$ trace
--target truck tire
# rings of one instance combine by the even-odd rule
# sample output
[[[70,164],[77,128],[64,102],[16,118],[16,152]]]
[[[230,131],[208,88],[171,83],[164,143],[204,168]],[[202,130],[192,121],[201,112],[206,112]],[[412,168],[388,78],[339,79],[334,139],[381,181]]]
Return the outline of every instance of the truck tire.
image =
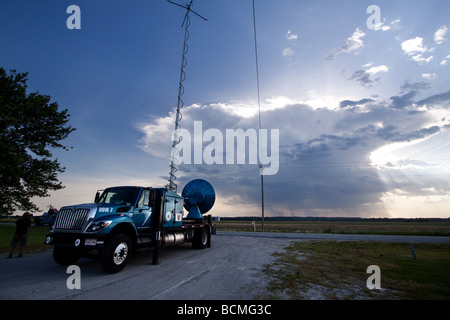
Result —
[[[101,263],[104,270],[109,273],[116,273],[122,270],[125,266],[128,261],[129,256],[131,251],[131,241],[128,235],[123,234],[119,234],[113,236],[110,240],[106,242],[105,246],[101,254]]]
[[[194,231],[194,236],[192,241],[192,245],[194,249],[204,249],[207,247],[209,238],[208,230],[206,228],[202,228]]]
[[[65,247],[55,246],[53,250],[53,257],[55,262],[59,264],[64,266],[68,266],[74,264],[80,259],[81,255],[79,251],[73,248],[69,248]]]

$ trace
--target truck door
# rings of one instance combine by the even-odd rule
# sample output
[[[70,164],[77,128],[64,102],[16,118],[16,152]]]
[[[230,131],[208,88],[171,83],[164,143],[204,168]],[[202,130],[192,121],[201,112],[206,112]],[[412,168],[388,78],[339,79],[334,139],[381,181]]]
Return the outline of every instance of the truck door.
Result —
[[[151,192],[150,189],[144,189],[141,193],[133,214],[133,220],[136,227],[138,231],[142,231],[149,230],[151,223],[151,219],[150,219],[152,212],[152,207],[148,207]]]

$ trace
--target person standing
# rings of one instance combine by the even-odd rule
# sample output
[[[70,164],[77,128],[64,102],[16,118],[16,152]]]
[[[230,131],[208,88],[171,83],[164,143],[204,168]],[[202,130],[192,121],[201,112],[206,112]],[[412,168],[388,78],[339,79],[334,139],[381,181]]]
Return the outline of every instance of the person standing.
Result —
[[[26,244],[28,237],[28,232],[31,225],[31,215],[29,212],[25,212],[22,217],[23,218],[19,218],[16,222],[16,229],[15,233],[11,242],[11,246],[10,253],[8,257],[8,258],[12,258],[15,249],[18,244],[19,244],[19,251],[18,258],[23,257],[23,249]]]

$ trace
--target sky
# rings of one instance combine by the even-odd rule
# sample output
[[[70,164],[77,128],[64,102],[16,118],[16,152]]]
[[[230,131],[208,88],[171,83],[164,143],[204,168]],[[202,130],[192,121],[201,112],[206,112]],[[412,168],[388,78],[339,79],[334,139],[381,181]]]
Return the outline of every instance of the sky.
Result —
[[[229,148],[219,148],[218,138],[226,139],[227,130],[251,130],[266,129],[270,132],[279,132],[279,146],[270,150],[280,160],[277,174],[263,175],[265,216],[448,218],[450,205],[450,3],[446,0],[417,1],[295,0],[255,0],[260,92],[260,106],[258,99],[251,0],[195,0],[192,8],[209,21],[191,15],[181,127],[194,134],[194,123],[202,122],[202,130],[223,134],[200,142],[204,152],[216,146],[214,155],[225,159]],[[96,190],[117,185],[136,185],[162,187],[168,183],[172,133],[174,126],[184,33],[182,25],[186,11],[163,0],[108,1],[17,0],[0,2],[0,67],[28,73],[28,91],[48,95],[70,114],[70,124],[77,129],[64,143],[71,151],[54,150],[53,154],[67,170],[58,176],[66,188],[34,202],[45,212],[50,204],[56,207],[93,201]],[[211,214],[215,216],[259,216],[261,212],[261,169],[249,160],[256,147],[249,142],[244,163],[179,163],[177,175],[178,193],[191,179],[204,178],[214,186],[217,196]],[[69,9],[70,4],[80,8],[79,21]],[[78,22],[80,29],[67,27]]]

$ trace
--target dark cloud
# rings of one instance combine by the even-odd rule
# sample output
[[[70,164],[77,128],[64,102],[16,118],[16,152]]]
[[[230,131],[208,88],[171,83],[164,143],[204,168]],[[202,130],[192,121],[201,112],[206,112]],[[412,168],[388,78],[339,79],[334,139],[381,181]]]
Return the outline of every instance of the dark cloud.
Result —
[[[432,86],[431,85],[429,81],[424,81],[411,83],[408,81],[406,81],[400,88],[402,93],[408,91],[419,91],[428,89]]]
[[[347,80],[355,80],[365,87],[368,88],[372,87],[380,81],[380,77],[375,78],[371,77],[373,76],[365,70],[358,70],[353,73],[352,77]]]
[[[423,128],[409,132],[405,133],[398,133],[395,138],[391,139],[392,141],[397,142],[408,142],[419,139],[422,139],[439,132],[442,129],[438,126],[434,126],[427,128]]]
[[[417,102],[418,105],[432,105],[430,106],[439,105],[448,108],[450,107],[450,89],[449,91],[439,94],[434,95],[424,99]]]
[[[340,102],[339,107],[343,109],[343,108],[360,106],[370,102],[375,102],[373,101],[375,100],[366,98],[358,101],[346,100]]]
[[[390,107],[400,109],[402,109],[408,106],[410,106],[414,103],[412,99],[413,98],[417,95],[417,91],[412,90],[405,94],[400,96],[394,96],[390,97],[390,98],[392,102],[390,106]]]
[[[373,87],[375,85],[379,83],[380,79],[380,77],[375,77],[376,74],[388,72],[390,70],[389,69],[386,65],[372,66],[372,63],[369,64],[364,66],[366,67],[370,67],[369,69],[355,71],[352,76],[349,80],[354,80],[358,81],[361,85],[367,88]]]
[[[431,108],[435,106],[440,107],[450,107],[450,90],[443,93],[433,95],[426,98],[418,101],[414,101],[413,98],[419,94],[421,90],[428,89],[429,87],[427,83],[418,82],[420,83],[408,84],[402,85],[402,90],[407,89],[412,89],[404,94],[400,96],[394,96],[390,97],[392,102],[390,107],[402,109],[406,107],[411,106],[414,104],[421,106],[426,105]]]

